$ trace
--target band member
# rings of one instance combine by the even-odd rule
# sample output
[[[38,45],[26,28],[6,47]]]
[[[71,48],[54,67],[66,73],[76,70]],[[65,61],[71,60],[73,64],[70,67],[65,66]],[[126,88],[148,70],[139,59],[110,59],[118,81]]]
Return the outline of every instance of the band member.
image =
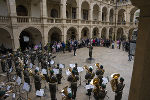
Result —
[[[75,71],[75,75],[79,75],[79,73],[77,67],[78,67],[77,63],[75,63],[75,67],[72,69]]]
[[[20,67],[21,66],[16,66],[16,73],[18,77],[22,78],[22,72],[21,74],[22,70]]]
[[[5,61],[4,56],[1,61],[1,65],[3,73],[4,72],[6,72],[6,67],[5,69],[6,65],[6,59]]]
[[[56,89],[57,79],[55,75],[54,76],[54,71],[52,70],[51,69],[50,74],[51,74],[48,81],[49,81],[49,86],[51,98],[51,100],[57,100],[56,97]]]
[[[62,68],[59,68],[59,64],[57,64],[57,69],[59,69],[59,74],[56,74],[57,80],[58,80],[58,84],[61,84],[62,72]]]
[[[88,80],[88,84],[87,82],[86,85],[89,85],[92,79],[94,78],[95,74],[96,73],[92,72],[94,70],[90,67],[87,72],[85,76],[85,79]],[[91,95],[92,89],[88,89],[86,95],[90,95],[89,96]]]
[[[41,89],[41,78],[38,72],[38,70],[35,70],[34,81],[35,85],[35,89],[36,91]]]
[[[5,100],[8,96],[7,94],[6,96],[6,91],[0,91],[0,100]]]
[[[30,59],[31,59],[31,63],[34,65],[35,65],[34,60],[35,62],[36,56],[34,52],[32,52]]]
[[[99,80],[100,87],[102,85],[103,79],[102,80],[103,76],[104,72],[105,72],[102,65],[99,67],[99,65],[95,65],[98,67],[96,71],[96,74],[100,81]]]
[[[120,81],[117,85],[117,88],[115,92],[115,100],[121,100],[122,98],[123,90],[125,86],[126,85],[122,82],[124,82],[124,77],[123,79],[121,76]]]
[[[68,80],[71,84],[72,98],[73,99],[77,98],[76,97],[77,87],[77,82],[79,79],[79,78],[76,74],[75,76],[76,71],[74,70],[72,70],[72,76],[71,74],[68,78]]]
[[[107,93],[107,91],[105,90],[106,86],[107,85],[102,84],[100,87],[99,84],[95,87],[97,88],[93,90],[95,91],[92,92],[94,92],[94,96],[95,100],[104,100],[105,97]]]
[[[30,84],[30,76],[29,78],[30,74],[28,70],[28,67],[26,66],[24,66],[24,71],[23,72],[24,76],[24,80],[27,84],[28,83],[29,86]]]

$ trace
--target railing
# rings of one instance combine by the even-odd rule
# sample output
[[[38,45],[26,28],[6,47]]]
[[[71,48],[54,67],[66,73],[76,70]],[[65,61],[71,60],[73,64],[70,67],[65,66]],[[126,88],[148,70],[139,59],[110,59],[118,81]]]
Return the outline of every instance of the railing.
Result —
[[[88,20],[81,20],[81,23],[84,24],[90,24],[90,21]]]
[[[126,22],[117,22],[117,25],[126,25]]]
[[[6,23],[10,21],[10,17],[6,16],[0,16],[0,22],[2,23]]]
[[[39,18],[31,17],[31,22],[37,23],[41,23],[41,18]]]
[[[97,24],[101,23],[97,20],[96,20],[91,23],[93,24]]]
[[[62,19],[58,18],[47,18],[47,22],[50,23],[62,23]]]
[[[106,25],[110,22],[103,21],[102,22],[103,25]]]
[[[29,17],[27,16],[17,16],[17,22],[20,23],[29,23]]]

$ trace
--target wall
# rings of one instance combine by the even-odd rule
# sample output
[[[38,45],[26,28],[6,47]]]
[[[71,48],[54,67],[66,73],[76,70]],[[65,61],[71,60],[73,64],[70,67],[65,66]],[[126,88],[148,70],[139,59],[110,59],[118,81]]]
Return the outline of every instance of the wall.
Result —
[[[5,3],[4,0],[0,0],[0,16],[8,16],[8,13],[6,1]]]

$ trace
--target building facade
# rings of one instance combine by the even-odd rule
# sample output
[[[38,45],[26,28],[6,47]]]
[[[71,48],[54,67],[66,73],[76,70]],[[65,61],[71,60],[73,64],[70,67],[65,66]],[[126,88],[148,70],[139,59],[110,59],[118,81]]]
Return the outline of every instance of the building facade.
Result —
[[[0,46],[2,43],[5,48],[9,48],[15,50],[16,50],[25,43],[28,45],[31,44],[37,44],[41,43],[45,46],[48,42],[55,41],[63,41],[65,42],[70,39],[75,39],[79,40],[89,38],[99,38],[116,40],[119,39],[125,39],[127,40],[131,38],[132,33],[134,29],[137,29],[138,25],[138,17],[140,12],[137,8],[133,6],[129,0],[91,0],[0,0]]]

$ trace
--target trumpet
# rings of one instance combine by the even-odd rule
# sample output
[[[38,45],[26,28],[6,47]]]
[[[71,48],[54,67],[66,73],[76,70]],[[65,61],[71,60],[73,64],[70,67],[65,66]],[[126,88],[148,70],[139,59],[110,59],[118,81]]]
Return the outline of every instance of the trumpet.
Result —
[[[118,78],[120,77],[120,74],[115,73],[110,76],[113,78],[110,82],[112,90],[114,93],[116,91],[118,82]]]

